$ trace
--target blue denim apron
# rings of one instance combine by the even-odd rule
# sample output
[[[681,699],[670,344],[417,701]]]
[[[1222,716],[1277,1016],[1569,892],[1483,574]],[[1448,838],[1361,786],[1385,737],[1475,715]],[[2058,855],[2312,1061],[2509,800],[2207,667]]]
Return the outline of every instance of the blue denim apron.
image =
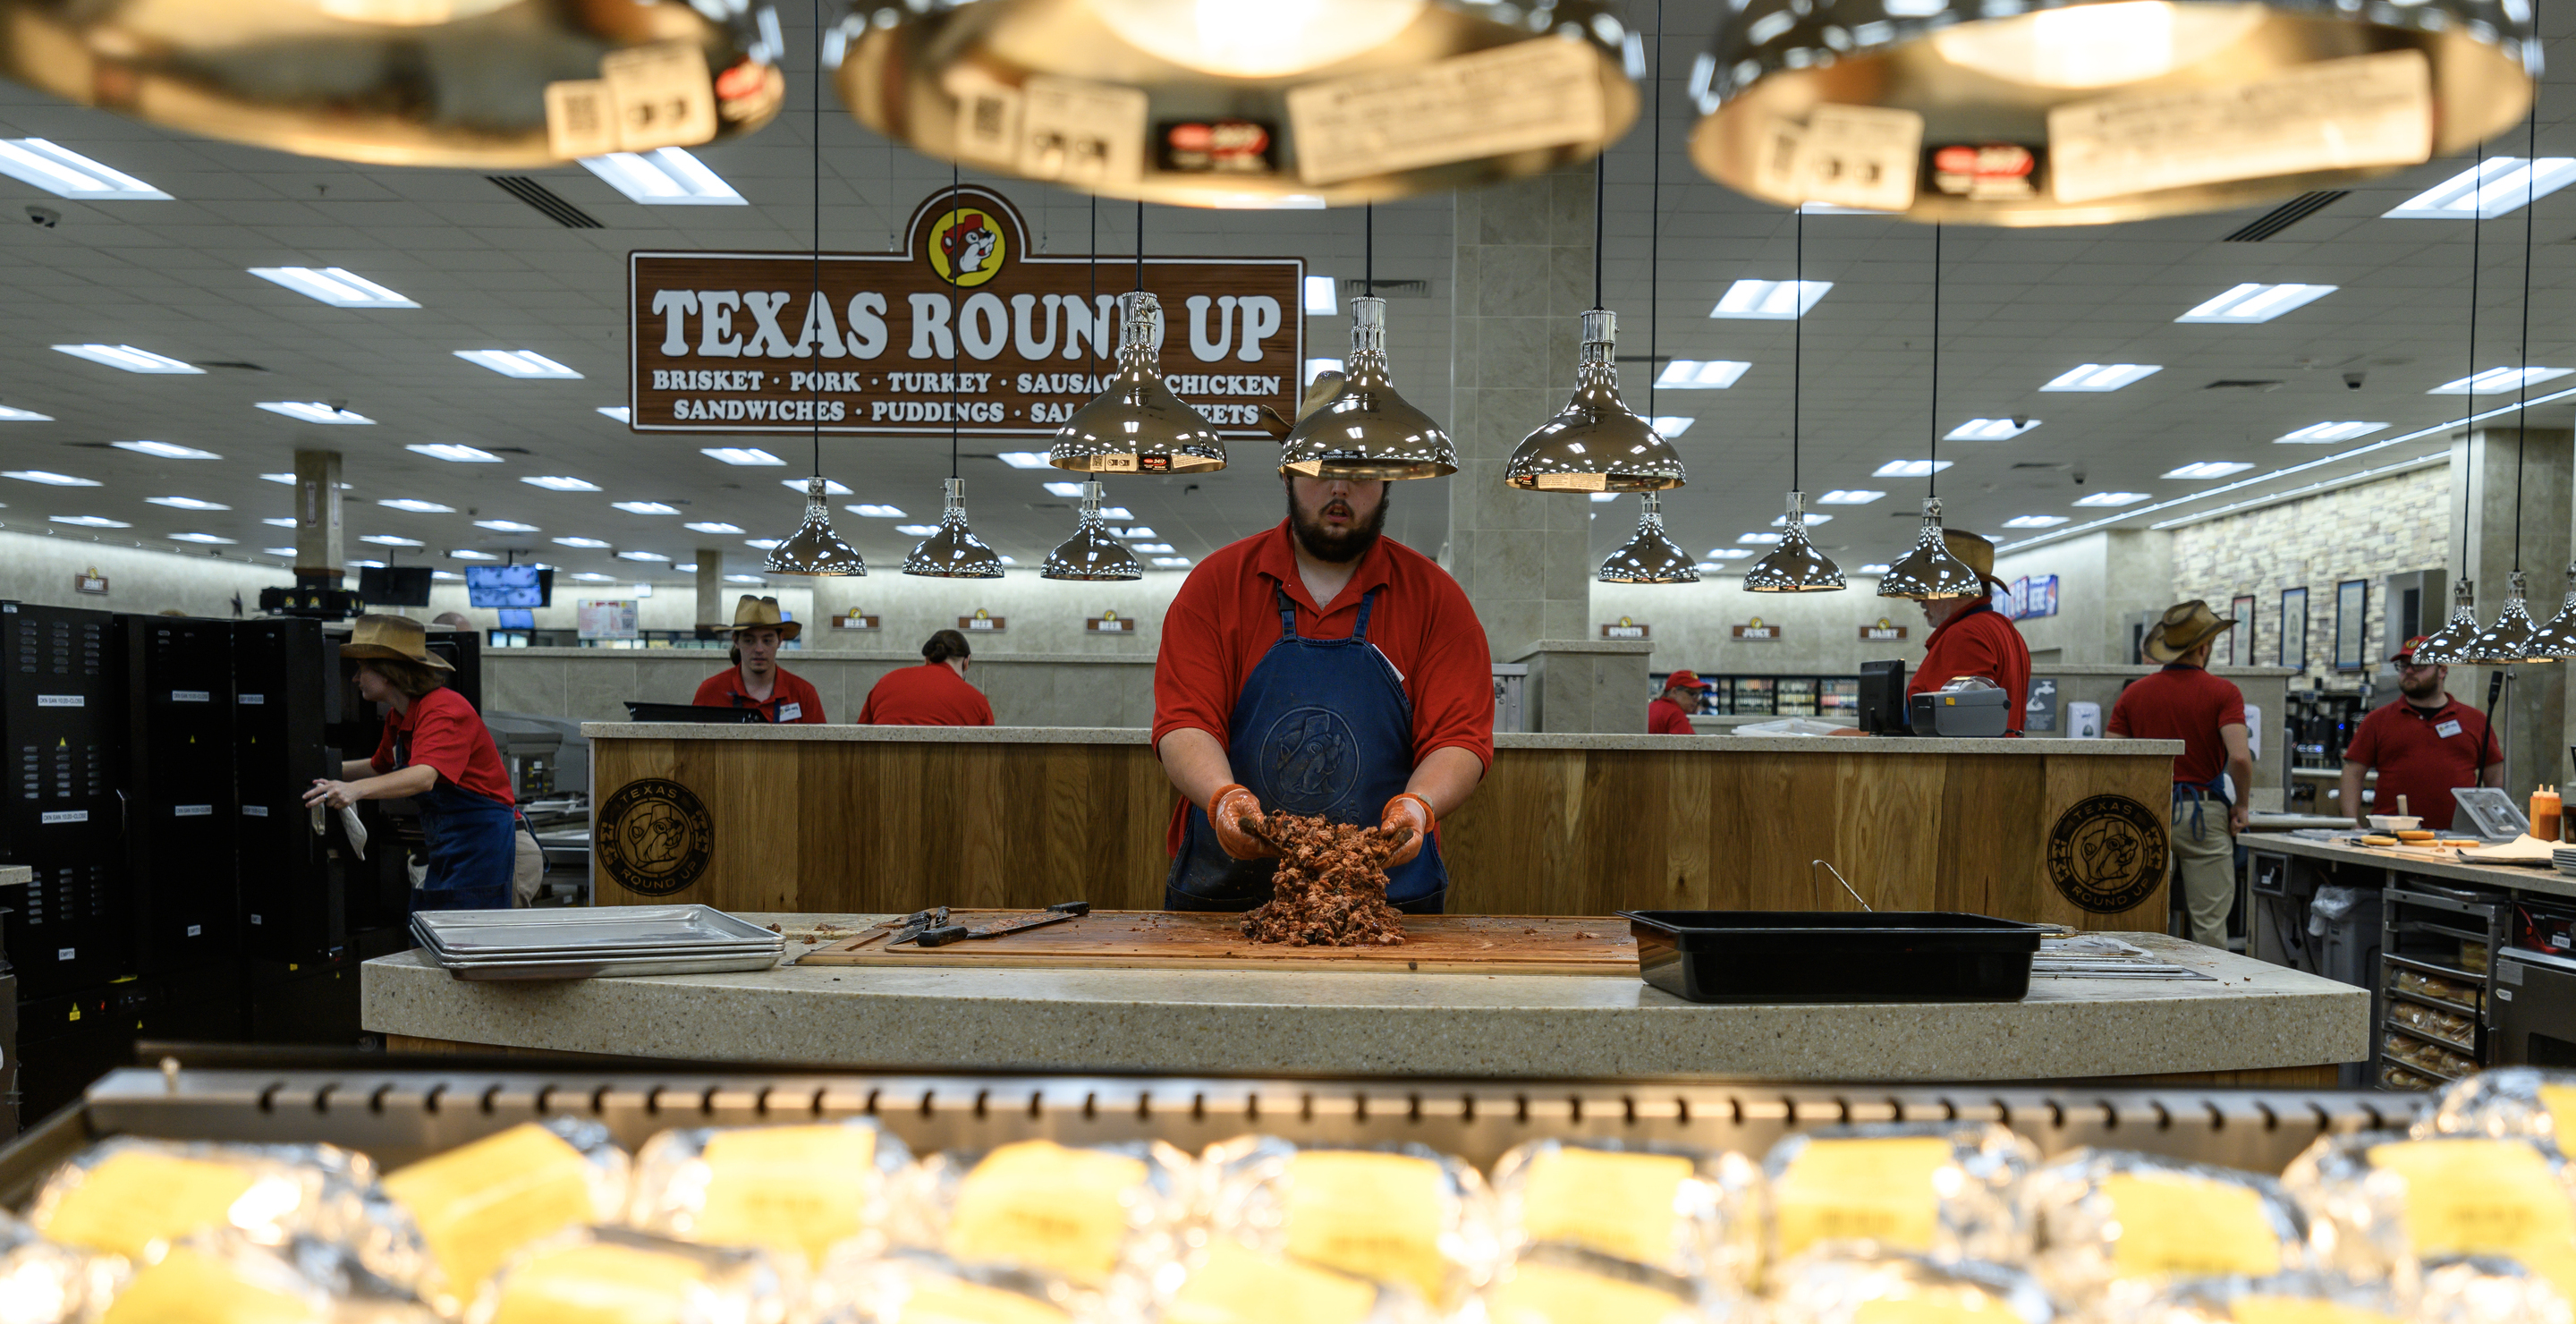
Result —
[[[424,883],[412,893],[412,910],[504,909],[513,906],[516,811],[480,794],[460,789],[441,777],[429,792],[414,799],[420,810],[428,860]],[[396,767],[409,766],[409,735],[396,737]]]
[[[1411,705],[1396,670],[1365,638],[1376,589],[1362,600],[1353,634],[1342,640],[1309,639],[1297,635],[1294,606],[1283,593],[1276,594],[1282,625],[1281,637],[1263,657],[1236,698],[1229,723],[1228,750],[1236,777],[1259,798],[1262,808],[1374,827],[1386,803],[1406,789],[1414,767]],[[1242,912],[1270,899],[1275,859],[1238,861],[1224,853],[1202,808],[1191,805],[1180,850],[1167,877],[1167,909]],[[1441,914],[1448,878],[1435,842],[1425,842],[1418,857],[1389,871],[1388,899],[1405,913]]]

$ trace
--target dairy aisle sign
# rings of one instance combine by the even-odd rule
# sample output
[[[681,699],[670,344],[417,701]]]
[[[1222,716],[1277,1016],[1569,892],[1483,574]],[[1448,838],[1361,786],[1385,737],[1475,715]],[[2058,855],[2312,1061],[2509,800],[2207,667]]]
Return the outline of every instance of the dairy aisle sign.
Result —
[[[812,253],[633,252],[629,254],[631,347],[628,425],[641,432],[925,434],[957,425],[976,434],[1048,435],[1105,386],[1118,343],[1116,296],[1137,286],[1133,255],[1089,257],[1035,255],[1017,210],[996,191],[968,187],[927,197],[912,215],[904,254],[823,254],[819,297]],[[1303,384],[1302,258],[1220,259],[1146,256],[1143,281],[1164,309],[1160,363],[1168,384],[1224,434],[1262,436],[1262,405],[1293,419]]]

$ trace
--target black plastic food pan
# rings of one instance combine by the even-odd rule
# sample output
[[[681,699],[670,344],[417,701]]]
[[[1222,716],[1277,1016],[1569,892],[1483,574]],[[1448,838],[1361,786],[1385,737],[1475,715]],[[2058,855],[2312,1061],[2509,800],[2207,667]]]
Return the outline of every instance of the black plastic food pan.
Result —
[[[2028,991],[2031,962],[2046,926],[1956,912],[1791,912],[1658,910],[1619,912],[1630,921],[1644,981],[1691,1001],[1706,1003],[2019,1001]]]

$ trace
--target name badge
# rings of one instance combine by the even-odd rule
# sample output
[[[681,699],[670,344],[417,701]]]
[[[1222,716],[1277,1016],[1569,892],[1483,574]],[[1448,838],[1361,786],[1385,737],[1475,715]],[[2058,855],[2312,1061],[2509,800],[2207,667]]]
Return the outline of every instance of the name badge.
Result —
[[[2438,723],[2435,727],[2437,736],[2445,738],[2462,735],[2462,724],[2456,719],[2449,719]]]
[[[801,703],[787,702],[779,705],[777,709],[777,722],[783,722],[800,721],[802,714]]]

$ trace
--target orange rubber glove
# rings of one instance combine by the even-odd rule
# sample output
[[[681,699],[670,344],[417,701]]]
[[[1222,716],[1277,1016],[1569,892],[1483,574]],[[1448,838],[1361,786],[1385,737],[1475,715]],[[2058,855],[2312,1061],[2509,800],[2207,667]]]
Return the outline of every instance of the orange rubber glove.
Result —
[[[1266,822],[1257,796],[1241,784],[1228,784],[1217,791],[1210,801],[1209,816],[1221,849],[1230,857],[1239,860],[1250,860],[1277,856],[1277,850],[1258,837],[1243,830],[1238,821],[1247,817],[1257,824]]]
[[[1406,826],[1414,829],[1411,838],[1389,856],[1388,863],[1390,868],[1410,862],[1417,857],[1437,824],[1430,802],[1419,794],[1405,791],[1388,801],[1382,812],[1380,829],[1389,832]]]

